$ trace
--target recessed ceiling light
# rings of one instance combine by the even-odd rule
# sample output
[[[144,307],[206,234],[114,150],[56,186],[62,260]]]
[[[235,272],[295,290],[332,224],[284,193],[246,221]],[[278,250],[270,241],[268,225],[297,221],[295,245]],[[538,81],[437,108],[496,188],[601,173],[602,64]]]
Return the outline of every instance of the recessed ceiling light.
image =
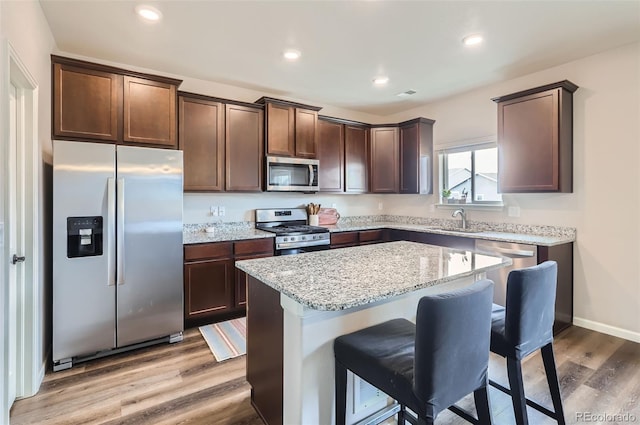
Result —
[[[146,21],[151,22],[155,22],[159,21],[162,17],[162,13],[157,9],[151,6],[145,5],[138,5],[135,9],[136,13],[142,18]]]
[[[373,82],[374,84],[379,86],[386,85],[389,81],[389,77],[385,76],[379,76],[375,78],[374,77]]]
[[[283,56],[286,59],[290,61],[294,61],[300,58],[301,56],[301,52],[297,50],[293,49],[289,49],[284,51]]]
[[[475,45],[482,43],[483,39],[484,38],[480,35],[479,34],[475,34],[464,37],[462,41],[466,46],[470,46]]]

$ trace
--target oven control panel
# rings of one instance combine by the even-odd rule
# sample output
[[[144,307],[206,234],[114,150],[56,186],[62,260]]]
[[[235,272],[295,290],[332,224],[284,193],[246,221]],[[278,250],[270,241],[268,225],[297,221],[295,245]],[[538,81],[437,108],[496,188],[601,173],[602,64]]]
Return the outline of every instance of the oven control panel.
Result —
[[[275,237],[276,249],[280,249],[311,246],[322,245],[330,245],[330,232],[325,233],[309,234],[299,235],[279,236]]]

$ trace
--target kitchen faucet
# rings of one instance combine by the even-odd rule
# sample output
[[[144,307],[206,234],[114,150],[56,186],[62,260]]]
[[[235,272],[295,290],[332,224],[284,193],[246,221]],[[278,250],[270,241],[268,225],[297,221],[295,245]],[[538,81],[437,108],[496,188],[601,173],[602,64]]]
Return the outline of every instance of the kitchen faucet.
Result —
[[[462,224],[461,228],[462,230],[466,230],[467,226],[466,219],[466,214],[464,210],[465,209],[460,208],[460,209],[455,210],[451,216],[455,218],[458,215],[460,215],[462,220]]]

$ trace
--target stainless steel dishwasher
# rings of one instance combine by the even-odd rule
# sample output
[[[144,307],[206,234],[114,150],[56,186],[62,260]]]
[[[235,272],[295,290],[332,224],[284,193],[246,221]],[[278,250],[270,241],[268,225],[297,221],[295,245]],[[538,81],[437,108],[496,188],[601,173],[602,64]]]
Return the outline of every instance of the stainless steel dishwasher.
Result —
[[[508,274],[512,270],[533,266],[537,264],[537,246],[533,245],[483,240],[476,240],[475,245],[476,251],[492,255],[496,255],[511,258],[514,263],[510,266],[487,272],[487,278],[494,281],[494,303],[504,306],[506,299],[506,287]]]

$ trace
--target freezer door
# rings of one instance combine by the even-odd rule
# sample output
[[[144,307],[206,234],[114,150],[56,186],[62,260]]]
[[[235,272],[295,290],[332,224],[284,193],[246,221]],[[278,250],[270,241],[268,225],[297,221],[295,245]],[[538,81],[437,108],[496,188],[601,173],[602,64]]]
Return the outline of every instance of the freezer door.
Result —
[[[115,347],[116,340],[115,329],[115,151],[114,145],[61,141],[53,141],[53,148],[53,358],[54,362],[79,355],[87,355]]]
[[[119,347],[183,331],[183,287],[182,204],[183,184],[182,151],[118,146],[117,151],[117,184],[118,190],[117,213],[118,222],[117,241],[118,250],[117,273],[117,343]]]

